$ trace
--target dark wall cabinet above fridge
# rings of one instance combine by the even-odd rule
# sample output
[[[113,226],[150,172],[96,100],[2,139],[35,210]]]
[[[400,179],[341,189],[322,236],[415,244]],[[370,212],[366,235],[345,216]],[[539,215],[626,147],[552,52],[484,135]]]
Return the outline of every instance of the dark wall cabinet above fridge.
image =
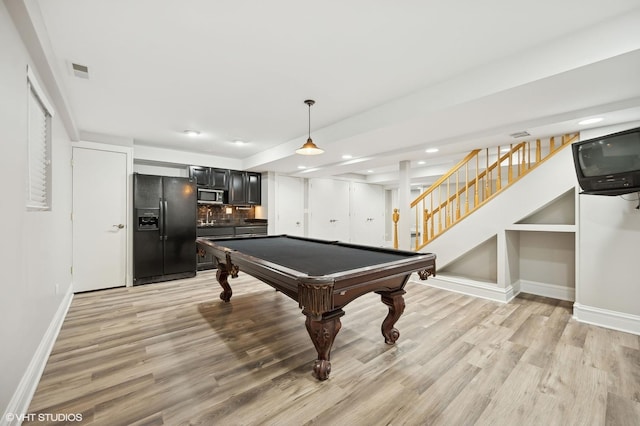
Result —
[[[212,189],[221,190],[225,191],[229,189],[229,176],[230,170],[226,169],[222,169],[199,166],[189,166],[189,177],[194,180],[198,186],[206,187]]]
[[[261,173],[237,171],[231,170],[229,180],[228,204],[247,205],[261,205]]]

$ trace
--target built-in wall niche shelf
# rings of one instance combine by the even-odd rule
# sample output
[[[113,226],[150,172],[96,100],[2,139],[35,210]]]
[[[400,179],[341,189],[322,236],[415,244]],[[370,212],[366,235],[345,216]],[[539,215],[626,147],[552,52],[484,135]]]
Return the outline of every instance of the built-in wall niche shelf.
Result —
[[[507,284],[515,287],[517,291],[569,301],[575,300],[576,260],[576,210],[577,194],[574,187],[515,224],[505,227],[506,248],[503,255],[508,268],[505,278]]]
[[[502,232],[473,248],[457,259],[444,266],[438,271],[452,289],[459,285],[460,291],[499,300],[511,293],[516,294],[520,292],[538,295],[563,300],[575,300],[576,274],[576,241],[578,230],[576,215],[577,191],[572,188],[517,222],[506,226]]]
[[[575,301],[576,267],[576,243],[574,225],[543,225],[520,225],[512,229],[507,229],[505,233],[505,250],[503,254],[506,268],[504,277],[505,285],[514,287],[517,292],[521,291],[527,293],[563,300]]]
[[[516,223],[518,225],[575,225],[576,221],[576,194],[575,187],[571,189],[527,216]]]
[[[497,256],[498,250],[497,237],[494,236],[470,250],[464,255],[438,270],[438,275],[445,275],[463,277],[480,282],[496,284],[497,280]]]

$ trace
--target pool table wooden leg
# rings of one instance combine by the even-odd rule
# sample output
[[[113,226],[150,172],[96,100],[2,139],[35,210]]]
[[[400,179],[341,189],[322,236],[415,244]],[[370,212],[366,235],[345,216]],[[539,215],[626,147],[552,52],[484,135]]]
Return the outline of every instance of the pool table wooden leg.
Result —
[[[406,292],[402,289],[391,292],[380,292],[382,302],[388,306],[389,311],[381,326],[381,330],[387,344],[395,344],[400,335],[399,331],[394,326],[397,321],[404,311],[405,307],[405,304],[403,296]]]
[[[216,274],[216,278],[218,282],[223,289],[224,290],[220,293],[220,297],[224,302],[229,302],[232,295],[232,290],[229,284],[228,279],[229,273],[227,269],[227,265],[221,262],[218,262],[217,270]]]
[[[321,318],[303,311],[307,317],[305,323],[309,335],[317,351],[318,357],[314,362],[313,371],[316,378],[320,380],[327,380],[331,371],[330,355],[331,349],[335,338],[341,327],[340,317],[344,315],[344,311],[339,309],[323,314]]]

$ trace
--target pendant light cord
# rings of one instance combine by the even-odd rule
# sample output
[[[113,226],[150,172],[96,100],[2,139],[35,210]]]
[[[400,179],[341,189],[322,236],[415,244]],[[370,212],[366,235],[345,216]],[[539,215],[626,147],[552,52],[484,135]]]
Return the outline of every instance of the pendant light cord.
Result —
[[[310,115],[311,103],[309,103],[308,106],[308,139],[312,139],[310,137]]]

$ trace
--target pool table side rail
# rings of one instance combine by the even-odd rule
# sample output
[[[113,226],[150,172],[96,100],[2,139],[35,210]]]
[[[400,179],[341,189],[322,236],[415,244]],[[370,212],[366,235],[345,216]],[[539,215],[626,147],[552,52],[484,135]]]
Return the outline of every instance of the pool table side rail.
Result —
[[[337,240],[324,240],[316,238],[306,237],[284,234],[277,234],[273,235],[245,236],[216,237],[214,241],[216,245],[222,245],[225,241],[244,240],[264,240],[284,238],[293,240],[297,240],[331,246],[337,246],[356,249],[382,253],[387,253],[395,255],[399,255],[409,257],[419,256],[430,253],[424,253],[412,251],[395,249],[386,247],[379,247],[353,243],[350,243]],[[198,240],[209,240],[210,237],[199,237]]]

